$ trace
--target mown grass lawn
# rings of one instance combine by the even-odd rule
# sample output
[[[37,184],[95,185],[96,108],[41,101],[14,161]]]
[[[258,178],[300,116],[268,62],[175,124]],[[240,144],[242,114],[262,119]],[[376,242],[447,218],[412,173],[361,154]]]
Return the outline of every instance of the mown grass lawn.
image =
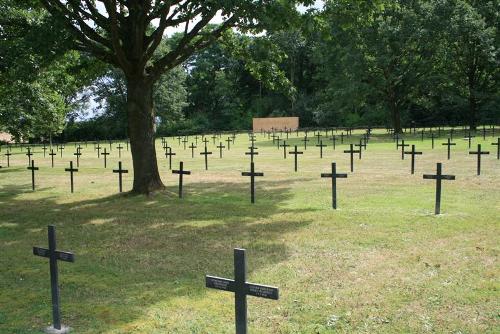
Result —
[[[170,173],[159,140],[157,144],[161,174],[169,190],[151,197],[119,195],[117,176],[111,172],[117,166],[118,156],[115,143],[106,170],[90,144],[82,150],[80,170],[75,177],[75,194],[69,193],[69,174],[63,171],[74,158],[74,145],[67,144],[63,159],[57,156],[55,169],[50,168],[50,161],[38,147],[34,159],[40,169],[37,173],[37,190],[32,192],[25,151],[14,150],[10,168],[6,168],[5,146],[1,153],[0,186],[0,333],[40,333],[51,321],[48,260],[32,255],[32,246],[47,246],[46,225],[57,225],[58,249],[74,251],[76,262],[59,265],[63,323],[72,327],[74,333],[234,333],[234,299],[232,294],[204,288],[204,274],[233,277],[233,247],[247,248],[248,281],[280,287],[280,301],[272,301],[249,297],[249,332],[258,333],[498,333],[500,329],[499,302],[500,161],[496,159],[496,147],[489,145],[497,138],[473,138],[473,150],[479,142],[492,154],[483,157],[482,176],[476,176],[476,159],[468,153],[467,143],[457,134],[451,160],[447,162],[443,136],[432,151],[430,140],[420,141],[420,136],[406,135],[406,141],[425,153],[417,158],[415,175],[410,175],[409,156],[402,162],[400,153],[384,131],[375,132],[361,161],[355,158],[354,173],[338,181],[339,211],[331,210],[330,180],[320,178],[320,172],[329,172],[331,162],[336,161],[338,172],[349,172],[349,155],[342,153],[349,143],[359,143],[360,131],[333,150],[330,141],[321,160],[313,137],[299,160],[299,172],[293,172],[293,156],[283,160],[282,153],[263,135],[257,135],[256,170],[266,174],[257,179],[256,204],[250,205],[249,178],[240,175],[249,169],[249,158],[243,154],[248,146],[248,135],[238,135],[235,145],[220,160],[210,137],[209,170],[205,172],[200,140],[194,158],[173,139],[168,139],[175,153],[174,168],[181,159],[193,175],[185,177],[185,199],[177,199],[177,176]],[[435,181],[423,180],[422,174],[435,174],[437,162],[443,162],[443,173],[456,175],[457,181],[443,181],[442,215],[434,216]],[[124,168],[132,169],[129,152],[122,152]],[[289,143],[303,149],[302,142],[293,133]],[[124,176],[125,189],[131,189],[131,173]]]

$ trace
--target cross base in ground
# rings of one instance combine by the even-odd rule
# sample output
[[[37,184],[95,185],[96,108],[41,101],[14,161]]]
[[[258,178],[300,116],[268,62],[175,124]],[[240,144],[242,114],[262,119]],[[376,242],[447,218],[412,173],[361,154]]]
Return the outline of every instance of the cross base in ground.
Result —
[[[61,329],[57,329],[52,326],[46,328],[44,332],[48,334],[65,334],[70,332],[71,330],[71,328],[63,325],[62,324]]]

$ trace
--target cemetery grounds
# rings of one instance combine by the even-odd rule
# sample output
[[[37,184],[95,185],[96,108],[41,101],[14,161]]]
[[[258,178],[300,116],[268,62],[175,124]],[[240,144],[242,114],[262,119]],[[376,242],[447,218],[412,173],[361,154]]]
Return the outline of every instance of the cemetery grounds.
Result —
[[[248,297],[249,333],[496,333],[500,332],[499,253],[500,212],[500,164],[491,135],[483,141],[479,131],[469,150],[460,130],[456,132],[450,160],[446,160],[445,134],[436,140],[434,150],[428,137],[422,143],[420,133],[404,135],[405,143],[414,145],[424,154],[416,157],[415,175],[410,175],[410,155],[401,160],[400,151],[385,130],[375,130],[361,160],[354,156],[354,173],[349,173],[348,143],[358,143],[363,131],[356,131],[333,151],[331,142],[323,138],[326,147],[320,160],[315,137],[310,134],[307,151],[303,149],[302,135],[291,134],[287,144],[298,145],[300,151],[298,172],[293,172],[293,155],[283,159],[283,149],[278,149],[267,136],[256,134],[255,170],[265,175],[256,179],[256,204],[250,204],[249,178],[240,175],[249,169],[248,134],[239,134],[222,159],[209,135],[209,170],[205,171],[201,137],[193,159],[190,150],[171,137],[167,140],[175,153],[171,169],[177,169],[181,160],[192,175],[184,176],[184,199],[177,197],[178,176],[171,173],[159,139],[157,149],[160,172],[168,191],[148,197],[118,194],[118,176],[111,171],[118,166],[117,142],[113,146],[106,170],[91,144],[83,145],[79,171],[75,176],[75,193],[70,194],[69,173],[64,172],[76,151],[73,143],[68,143],[61,159],[58,152],[53,169],[38,146],[33,158],[40,169],[36,174],[36,192],[31,191],[31,173],[27,169],[26,150],[14,149],[7,169],[3,150],[0,154],[0,241],[0,333],[41,333],[51,320],[48,260],[32,255],[32,246],[47,246],[47,225],[56,224],[59,249],[75,252],[75,263],[59,263],[62,319],[76,333],[234,333],[234,294],[205,288],[205,274],[233,278],[233,249],[239,247],[247,249],[248,281],[280,287],[280,299],[276,301]],[[455,181],[444,181],[440,216],[434,215],[435,180],[423,180],[422,174],[436,174],[436,162],[443,162],[443,173],[457,176]],[[348,173],[348,179],[337,179],[338,210],[331,209],[331,179],[320,178],[320,174],[330,172],[331,162],[337,162],[337,173]],[[130,174],[124,174],[124,191],[130,190],[133,176],[130,152],[123,150],[121,161]],[[476,176],[476,156],[467,153],[476,150],[479,142],[491,154],[482,158],[481,176]]]

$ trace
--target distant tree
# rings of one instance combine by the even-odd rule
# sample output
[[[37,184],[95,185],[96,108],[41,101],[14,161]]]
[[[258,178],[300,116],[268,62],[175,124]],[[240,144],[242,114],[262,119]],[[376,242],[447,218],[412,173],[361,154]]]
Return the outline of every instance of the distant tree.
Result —
[[[295,12],[295,1],[271,0],[258,1],[238,0],[186,0],[164,1],[151,0],[143,1],[106,0],[98,2],[104,5],[104,11],[97,7],[98,1],[92,0],[79,1],[53,0],[40,0],[55,19],[64,23],[77,39],[76,46],[79,50],[90,53],[97,58],[122,70],[127,84],[127,105],[128,133],[130,138],[133,161],[134,179],[132,192],[146,194],[164,187],[161,181],[158,171],[154,141],[155,115],[153,104],[153,86],[163,73],[181,64],[195,52],[205,48],[231,28],[236,27],[243,31],[247,30],[260,31],[284,24],[289,16]],[[184,33],[165,53],[157,52],[167,27],[183,26]],[[207,26],[218,14],[222,15],[222,23],[213,29]],[[157,20],[157,25],[152,24]]]

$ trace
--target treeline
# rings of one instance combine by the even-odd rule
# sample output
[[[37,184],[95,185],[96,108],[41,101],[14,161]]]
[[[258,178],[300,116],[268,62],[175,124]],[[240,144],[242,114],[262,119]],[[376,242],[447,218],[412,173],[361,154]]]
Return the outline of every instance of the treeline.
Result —
[[[252,117],[285,116],[298,116],[302,127],[343,126],[388,126],[398,131],[407,126],[466,125],[474,128],[479,124],[496,124],[500,123],[499,0],[374,0],[370,1],[334,0],[325,2],[323,10],[310,10],[302,15],[292,30],[268,32],[265,36],[249,36],[234,32],[225,34],[210,47],[194,55],[186,63],[164,75],[156,86],[154,97],[157,120],[157,135],[162,136],[183,133],[251,129]],[[94,71],[86,71],[80,90],[97,99],[96,116],[78,122],[74,107],[61,133],[60,128],[54,129],[64,140],[82,140],[123,138],[127,136],[126,89],[121,72],[97,65]],[[88,85],[88,73],[95,74],[94,80]],[[74,103],[76,94],[64,100]],[[169,40],[165,40],[163,47],[169,48]],[[86,110],[78,103],[79,110]]]

